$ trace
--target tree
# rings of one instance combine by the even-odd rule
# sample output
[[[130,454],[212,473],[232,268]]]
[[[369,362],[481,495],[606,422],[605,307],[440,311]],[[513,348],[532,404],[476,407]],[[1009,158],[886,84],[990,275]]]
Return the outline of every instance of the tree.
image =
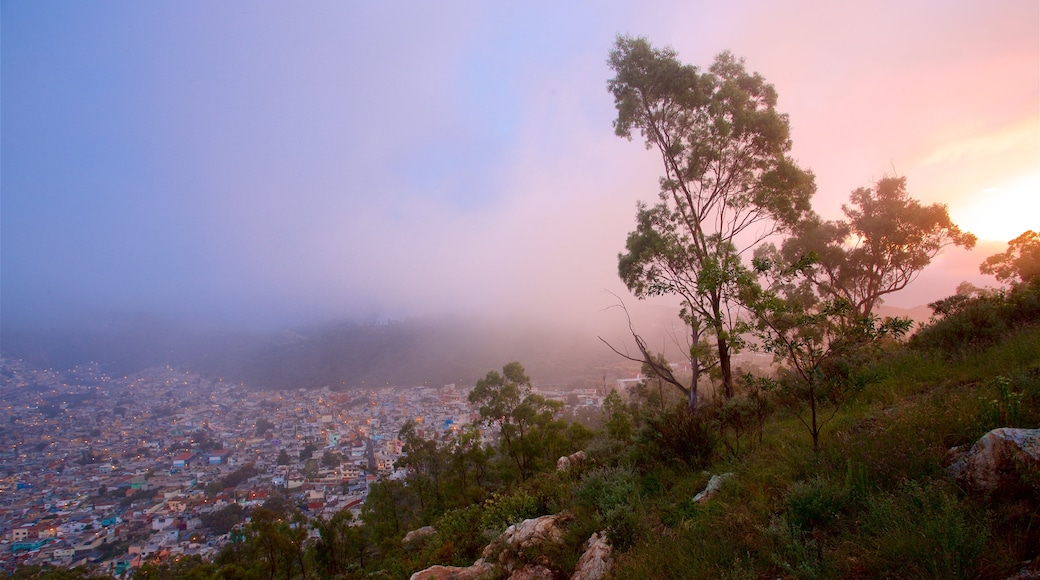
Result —
[[[696,385],[702,370],[718,364],[726,398],[733,396],[732,354],[741,347],[740,331],[743,323],[738,297],[741,286],[749,281],[750,273],[741,260],[744,253],[765,238],[799,220],[810,211],[809,201],[815,190],[813,174],[800,168],[788,155],[791,146],[788,116],[776,111],[777,91],[759,75],[746,72],[743,61],[728,53],[719,54],[708,72],[700,73],[696,67],[680,63],[673,49],[654,49],[645,38],[619,37],[608,61],[616,76],[608,82],[618,114],[614,124],[616,135],[630,139],[637,130],[645,140],[647,148],[657,148],[665,168],[657,205],[638,204],[636,230],[629,234],[624,253],[619,254],[619,276],[638,298],[671,294],[681,299],[681,317],[691,331],[692,386],[685,391],[690,409],[696,408]]]
[[[631,444],[633,433],[633,423],[631,414],[629,410],[622,400],[617,391],[612,390],[607,396],[604,401],[604,409],[607,414],[606,430],[609,438],[623,444]]]
[[[325,450],[321,459],[321,465],[326,467],[333,468],[338,467],[342,462],[341,456],[337,453],[331,450]]]
[[[323,577],[332,578],[345,578],[362,577],[367,560],[371,558],[371,548],[365,534],[365,529],[354,521],[352,513],[348,510],[341,510],[328,520],[314,519],[311,526],[319,532],[319,537],[314,546],[314,560]]]
[[[813,256],[813,263],[805,272],[810,280],[830,297],[848,302],[855,314],[861,318],[870,315],[886,295],[901,290],[911,283],[941,250],[951,245],[973,248],[976,241],[975,236],[959,229],[951,220],[945,205],[939,204],[924,206],[907,194],[905,177],[884,177],[869,188],[859,188],[850,194],[850,204],[841,206],[846,220],[824,221],[814,214],[798,224],[793,235],[784,242],[782,251],[787,262],[794,263],[804,257]]]
[[[420,509],[426,514],[438,511],[442,504],[441,485],[441,475],[445,468],[447,449],[440,446],[435,438],[420,437],[415,421],[408,421],[399,431],[398,437],[403,443],[403,456],[395,463],[397,467],[407,468],[409,472],[408,484],[414,487],[420,503]]]
[[[1007,250],[1002,254],[996,254],[987,258],[980,266],[980,273],[994,275],[998,281],[1008,284],[1029,283],[1040,279],[1040,235],[1032,230],[1028,230],[1009,242]]]
[[[765,287],[748,287],[744,300],[754,313],[754,333],[763,350],[785,365],[778,384],[782,394],[808,406],[808,417],[799,411],[796,416],[811,435],[814,451],[818,451],[822,429],[836,414],[848,391],[863,385],[861,378],[853,375],[848,364],[848,358],[887,337],[902,337],[913,325],[910,319],[888,318],[880,320],[872,313],[860,314],[847,298],[829,296],[826,287],[816,283],[812,277],[814,257],[806,257],[793,264],[786,263],[773,245],[769,244],[756,250],[754,266],[769,282]]]
[[[277,465],[283,466],[291,464],[291,459],[286,450],[285,449],[281,449],[277,457],[276,461]]]
[[[261,418],[256,421],[255,426],[255,431],[257,436],[263,436],[266,432],[274,429],[275,425],[269,420],[265,418]]]
[[[499,449],[502,455],[509,458],[518,470],[520,479],[524,481],[544,464],[548,455],[562,447],[557,444],[562,431],[566,429],[564,422],[556,419],[557,414],[563,406],[562,402],[548,400],[531,392],[531,383],[521,364],[517,362],[510,362],[503,367],[503,372],[490,371],[470,392],[468,401],[479,406],[480,419],[483,424],[497,427],[499,434]]]

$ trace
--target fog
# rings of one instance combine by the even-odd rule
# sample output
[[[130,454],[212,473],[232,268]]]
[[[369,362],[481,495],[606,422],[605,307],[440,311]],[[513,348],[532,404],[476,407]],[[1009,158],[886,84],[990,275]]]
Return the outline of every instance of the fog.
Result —
[[[452,314],[580,328],[587,339],[626,324],[615,308],[615,294],[634,304],[616,275],[617,256],[634,221],[636,201],[655,199],[661,161],[640,143],[615,138],[606,58],[617,33],[645,35],[656,45],[672,45],[684,61],[707,67],[716,53],[730,49],[774,84],[791,119],[795,157],[818,176],[817,209],[834,218],[849,192],[891,172],[907,176],[910,194],[927,203],[947,203],[955,220],[989,240],[1007,241],[1035,222],[1040,158],[1040,9],[1035,1],[880,3],[844,9],[827,2],[761,3],[529,3],[510,9],[486,3],[433,4],[192,2],[27,2],[2,4],[2,196],[0,200],[0,321],[5,329],[49,329],[139,317],[213,328],[266,331],[339,321],[383,321]],[[993,284],[976,272],[987,250],[948,253],[906,293],[888,302],[910,308],[952,293],[961,280]]]

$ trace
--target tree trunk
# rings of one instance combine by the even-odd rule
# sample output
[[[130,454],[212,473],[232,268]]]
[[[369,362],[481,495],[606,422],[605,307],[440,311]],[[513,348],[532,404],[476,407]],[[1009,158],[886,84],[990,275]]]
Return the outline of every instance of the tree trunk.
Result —
[[[720,336],[717,341],[719,363],[722,376],[724,395],[726,400],[732,399],[734,395],[733,376],[732,376],[730,347],[727,340]]]
[[[692,375],[690,387],[687,394],[688,398],[687,402],[688,406],[688,410],[692,413],[696,411],[699,403],[698,398],[698,389],[700,370],[700,360],[695,356],[690,357]],[[691,334],[692,339],[691,352],[695,351],[699,341],[700,331],[698,326],[694,324]]]

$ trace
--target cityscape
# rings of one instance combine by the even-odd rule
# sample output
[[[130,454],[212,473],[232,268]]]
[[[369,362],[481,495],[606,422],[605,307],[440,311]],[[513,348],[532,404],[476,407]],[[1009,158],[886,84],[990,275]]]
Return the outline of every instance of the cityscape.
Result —
[[[420,437],[440,436],[474,423],[479,416],[467,399],[469,387],[458,385],[377,388],[340,393],[329,389],[259,390],[163,365],[127,376],[108,376],[97,363],[61,371],[38,369],[18,359],[2,359],[0,425],[0,568],[10,572],[20,565],[44,565],[71,568],[83,566],[119,576],[146,563],[189,554],[211,559],[242,525],[226,526],[216,515],[234,504],[246,508],[284,499],[310,517],[328,518],[344,509],[359,515],[370,483],[381,477],[402,477],[394,464],[403,451],[397,433],[408,421],[415,421]],[[568,392],[540,391],[540,395],[565,402],[565,411],[598,410],[602,403],[602,389],[580,389]]]

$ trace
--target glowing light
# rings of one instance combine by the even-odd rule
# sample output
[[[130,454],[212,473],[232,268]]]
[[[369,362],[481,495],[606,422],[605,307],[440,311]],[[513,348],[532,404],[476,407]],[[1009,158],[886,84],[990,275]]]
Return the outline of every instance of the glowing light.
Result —
[[[950,207],[951,218],[963,229],[971,232],[981,239],[1005,242],[1016,237],[1027,230],[1040,230],[1040,172],[1018,178],[1002,185],[979,192],[975,199],[956,208]]]

